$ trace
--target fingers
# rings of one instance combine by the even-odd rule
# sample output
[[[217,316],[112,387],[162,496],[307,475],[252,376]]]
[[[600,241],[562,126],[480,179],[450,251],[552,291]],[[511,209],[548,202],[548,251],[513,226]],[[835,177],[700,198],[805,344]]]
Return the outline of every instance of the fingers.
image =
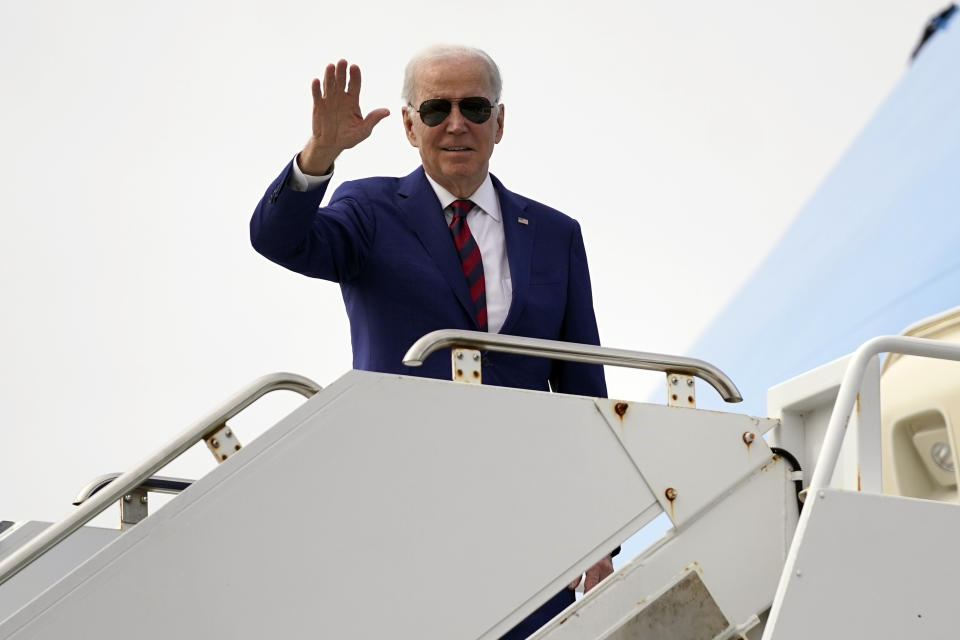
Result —
[[[359,67],[355,64],[349,66],[349,83],[347,87],[347,93],[356,98],[359,96],[361,85],[361,72]]]
[[[336,63],[335,76],[335,83],[333,89],[334,92],[338,94],[344,92],[347,82],[347,68],[348,64],[345,59],[341,59]]]
[[[318,78],[314,78],[311,83],[311,90],[313,102],[312,113],[312,131],[314,136],[319,135],[321,128],[320,123],[322,118],[323,106],[323,102],[321,82]]]
[[[583,578],[582,574],[575,579],[575,580],[571,582],[568,586],[569,589],[574,590],[578,587]]]
[[[336,69],[333,64],[328,64],[325,69],[323,81],[323,90],[322,95],[324,98],[329,97],[330,93],[334,90],[335,82],[335,75]]]
[[[343,93],[347,93],[356,98],[360,96],[360,67],[354,64],[349,65],[349,82],[347,76],[348,70],[347,61],[341,58],[336,64],[328,64],[323,74],[323,92],[322,97],[327,100],[338,97]],[[317,94],[314,90],[313,101],[317,102]]]
[[[321,82],[318,78],[314,78],[311,83],[311,90],[313,101],[314,110],[315,110],[322,105],[322,95]]]

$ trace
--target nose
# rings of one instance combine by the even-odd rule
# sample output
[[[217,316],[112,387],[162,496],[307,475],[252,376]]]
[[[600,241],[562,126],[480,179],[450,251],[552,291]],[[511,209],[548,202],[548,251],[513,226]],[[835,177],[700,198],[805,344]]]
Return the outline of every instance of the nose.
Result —
[[[467,129],[466,120],[460,112],[458,103],[454,102],[451,106],[451,111],[445,121],[446,130],[450,133],[456,133],[464,131]]]

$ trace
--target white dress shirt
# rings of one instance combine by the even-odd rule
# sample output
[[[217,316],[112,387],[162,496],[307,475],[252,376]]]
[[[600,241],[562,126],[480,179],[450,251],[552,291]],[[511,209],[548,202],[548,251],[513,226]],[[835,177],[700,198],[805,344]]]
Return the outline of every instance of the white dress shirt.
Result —
[[[484,273],[488,323],[488,332],[499,333],[506,318],[512,299],[512,285],[506,248],[504,228],[499,200],[488,173],[480,187],[468,198],[476,206],[467,214],[466,222],[480,250]],[[290,178],[290,187],[296,191],[309,191],[329,181],[332,173],[322,176],[305,175],[294,160]],[[452,213],[445,210],[457,198],[427,175],[427,179],[441,204],[448,227],[452,219]]]

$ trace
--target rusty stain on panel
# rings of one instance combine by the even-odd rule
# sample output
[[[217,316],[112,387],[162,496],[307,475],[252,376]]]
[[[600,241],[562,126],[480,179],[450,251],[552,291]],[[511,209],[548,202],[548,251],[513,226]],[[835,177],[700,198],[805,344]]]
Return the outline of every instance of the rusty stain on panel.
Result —
[[[629,407],[628,403],[622,402],[617,402],[614,407],[614,411],[617,416],[622,420]]]
[[[580,615],[579,611],[576,611],[564,617],[559,621],[558,625],[561,625],[568,621],[571,617],[579,617]]]
[[[665,491],[664,494],[670,504],[671,517],[675,517],[674,502],[679,494],[676,489],[672,487],[668,487]]]

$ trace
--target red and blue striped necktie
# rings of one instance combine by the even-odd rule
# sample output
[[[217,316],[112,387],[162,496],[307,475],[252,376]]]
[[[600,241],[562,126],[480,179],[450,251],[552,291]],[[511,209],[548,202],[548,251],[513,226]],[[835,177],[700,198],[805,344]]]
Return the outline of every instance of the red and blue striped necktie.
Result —
[[[484,277],[481,252],[467,224],[466,217],[475,205],[470,200],[456,200],[447,208],[453,215],[450,228],[460,259],[463,273],[466,278],[470,295],[474,305],[475,317],[480,330],[486,331],[488,327]]]

